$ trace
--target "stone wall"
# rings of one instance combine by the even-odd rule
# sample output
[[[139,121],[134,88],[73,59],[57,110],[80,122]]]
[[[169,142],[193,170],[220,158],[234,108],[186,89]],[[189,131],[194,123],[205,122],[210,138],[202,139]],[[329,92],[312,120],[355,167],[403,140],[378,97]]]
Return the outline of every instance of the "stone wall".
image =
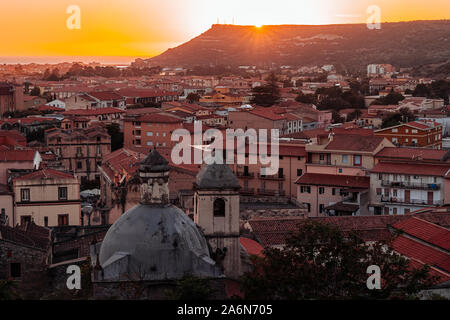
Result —
[[[46,287],[48,280],[46,272],[46,267],[48,259],[48,253],[44,250],[39,249],[16,244],[5,240],[0,240],[0,279],[4,280],[8,279],[13,280],[16,285],[16,290],[20,297],[24,299],[34,299],[39,298],[40,292],[43,287]],[[17,278],[11,278],[10,269],[10,263],[20,263],[21,273],[21,277]]]
[[[170,298],[170,294],[176,287],[177,283],[174,281],[160,282],[138,281],[117,281],[113,282],[99,281],[93,281],[93,295],[95,300],[166,300]],[[215,292],[210,298],[211,300],[226,299],[225,279],[210,279],[209,282],[211,289]]]

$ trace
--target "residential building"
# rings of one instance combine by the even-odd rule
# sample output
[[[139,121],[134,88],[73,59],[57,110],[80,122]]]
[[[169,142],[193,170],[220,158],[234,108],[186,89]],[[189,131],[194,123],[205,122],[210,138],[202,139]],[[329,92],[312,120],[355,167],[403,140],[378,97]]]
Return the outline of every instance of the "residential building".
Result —
[[[127,115],[124,119],[124,147],[131,148],[141,148],[147,152],[150,149],[154,147],[171,148],[178,142],[171,141],[171,137],[174,130],[183,128],[183,119],[167,113],[154,113],[152,114],[139,114]]]
[[[12,280],[15,285],[15,289],[23,299],[39,299],[43,289],[47,287],[48,283],[48,277],[47,268],[51,262],[51,233],[50,229],[38,226],[32,222],[28,224],[12,227],[0,224],[0,281]]]
[[[22,110],[24,109],[24,101],[23,90],[22,86],[15,84],[8,83],[4,82],[0,82],[0,118],[3,118],[3,114],[6,112],[12,112]]]
[[[12,187],[14,194],[14,200],[15,212],[13,221],[13,225],[19,224],[22,225],[33,222],[38,225],[47,227],[71,225],[80,225],[80,214],[81,210],[80,197],[80,182],[74,175],[66,172],[57,171],[49,168],[44,168],[12,179]]]
[[[114,108],[125,109],[125,101],[126,99],[121,95],[116,92],[112,91],[105,91],[101,92],[92,92],[86,93],[87,96],[93,99],[94,99],[95,102],[91,104],[92,107],[97,109],[102,108]]]
[[[373,214],[405,214],[429,206],[444,205],[450,203],[450,179],[450,160],[448,152],[441,150],[413,148],[385,148],[375,155],[376,164],[370,172],[370,209]]]
[[[306,173],[297,179],[296,184],[298,185],[297,202],[306,205],[309,217],[321,217],[331,215],[368,215],[369,213],[367,208],[369,197],[370,178],[365,176],[356,176],[329,174],[313,173]]]
[[[77,177],[81,178],[82,183],[89,180],[95,180],[99,181],[100,177],[98,168],[104,156],[110,153],[111,149],[111,139],[105,127],[99,125],[86,128],[74,128],[68,129],[56,128],[46,132],[46,143],[49,148],[58,158],[66,169]]]
[[[394,144],[398,146],[407,146],[427,148],[440,149],[442,148],[442,124],[439,123],[432,120],[420,120],[404,123],[394,126],[377,130],[375,131],[375,135],[385,137]]]

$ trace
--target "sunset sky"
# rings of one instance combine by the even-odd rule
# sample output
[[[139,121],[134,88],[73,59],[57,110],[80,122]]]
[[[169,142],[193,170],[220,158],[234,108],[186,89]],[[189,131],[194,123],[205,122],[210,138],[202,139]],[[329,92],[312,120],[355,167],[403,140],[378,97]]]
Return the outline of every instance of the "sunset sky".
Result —
[[[2,44],[0,48],[0,62],[41,62],[66,60],[71,61],[75,60],[113,62],[128,62],[137,57],[151,57],[188,40],[205,31],[219,19],[220,23],[233,23],[243,25],[306,24],[365,23],[368,16],[365,11],[369,5],[376,5],[381,7],[381,21],[395,21],[441,19],[450,19],[450,9],[449,0],[351,0],[185,0],[18,0],[9,1],[2,0],[0,4],[0,30],[2,30]],[[70,30],[65,26],[69,15],[65,11],[69,5],[78,5],[81,10],[81,30]]]

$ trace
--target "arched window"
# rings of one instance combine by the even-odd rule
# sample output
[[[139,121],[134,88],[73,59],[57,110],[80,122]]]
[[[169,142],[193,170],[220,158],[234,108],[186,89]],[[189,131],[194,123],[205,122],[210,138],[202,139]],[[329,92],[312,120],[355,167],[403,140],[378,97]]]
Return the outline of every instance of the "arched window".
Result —
[[[214,201],[214,208],[213,210],[214,216],[225,216],[225,203],[224,199],[220,198],[219,198]]]

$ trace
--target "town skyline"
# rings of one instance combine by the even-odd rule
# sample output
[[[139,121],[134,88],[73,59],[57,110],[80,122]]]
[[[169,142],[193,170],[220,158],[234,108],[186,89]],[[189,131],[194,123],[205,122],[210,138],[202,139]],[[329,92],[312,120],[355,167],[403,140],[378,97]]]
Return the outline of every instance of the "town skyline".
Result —
[[[337,3],[327,0],[317,1],[313,4],[283,0],[275,6],[269,1],[261,1],[256,7],[254,1],[246,1],[244,5],[235,0],[222,4],[217,1],[192,0],[163,2],[132,0],[127,7],[116,1],[91,3],[85,0],[80,0],[75,3],[61,1],[56,4],[48,0],[42,1],[38,4],[25,0],[13,2],[0,4],[0,27],[14,27],[5,36],[4,41],[8,44],[0,53],[0,63],[45,63],[66,61],[72,59],[90,62],[92,57],[103,63],[129,63],[135,58],[148,58],[156,56],[203,33],[214,24],[255,25],[320,25],[366,23],[370,15],[368,8],[374,5],[380,9],[380,22],[389,22],[448,19],[448,9],[444,0],[432,0],[426,8],[422,8],[420,1],[399,0],[392,3],[386,0],[381,0],[376,3],[364,0],[354,3],[344,0]],[[66,27],[66,22],[71,15],[67,10],[73,4],[80,9],[80,28],[71,30]],[[45,8],[38,17],[32,13]],[[8,14],[8,12],[21,12],[21,14]]]

